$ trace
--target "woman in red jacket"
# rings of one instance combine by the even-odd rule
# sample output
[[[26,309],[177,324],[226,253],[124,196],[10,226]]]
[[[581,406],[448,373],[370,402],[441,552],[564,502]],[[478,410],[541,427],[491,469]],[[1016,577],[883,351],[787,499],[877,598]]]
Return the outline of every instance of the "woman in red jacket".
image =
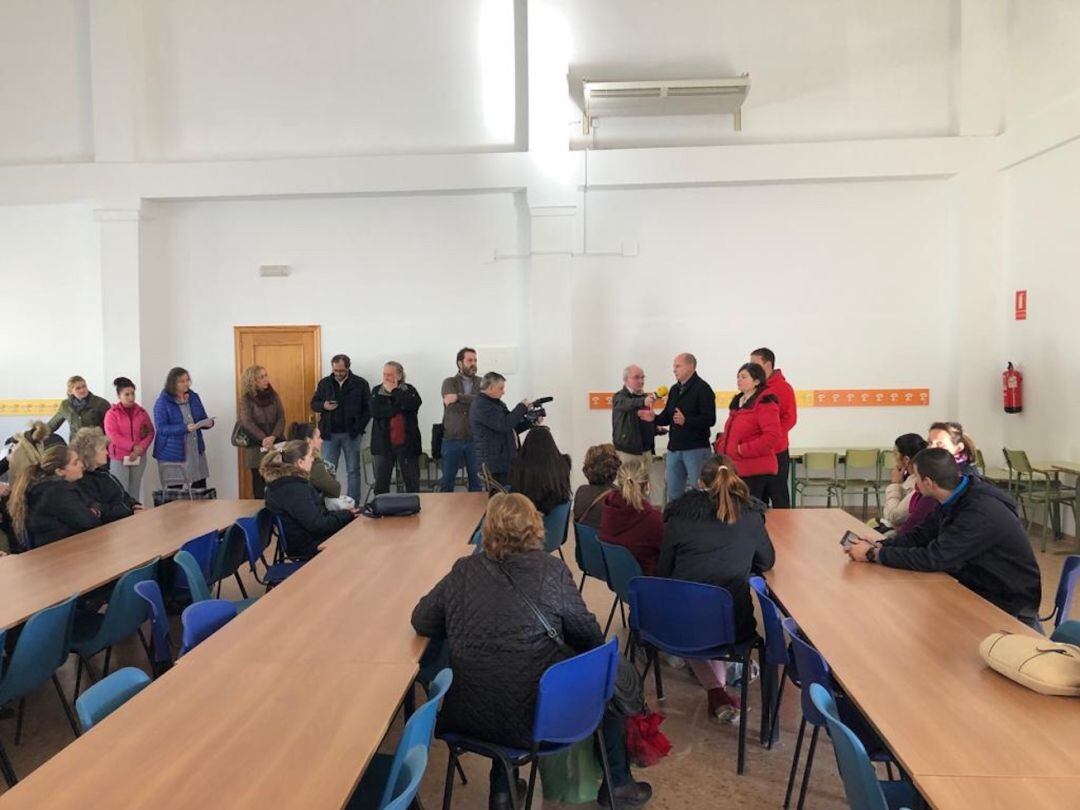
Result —
[[[729,456],[734,462],[738,476],[746,483],[752,496],[762,499],[770,478],[778,472],[776,453],[782,434],[779,415],[779,401],[775,395],[764,390],[767,380],[764,369],[756,363],[748,363],[740,367],[737,377],[738,394],[731,401],[729,413],[723,432],[714,443],[714,452]]]
[[[664,526],[661,512],[649,502],[649,469],[646,461],[639,457],[634,457],[621,464],[616,477],[615,488],[603,501],[599,537],[601,541],[627,547],[639,563],[645,576],[655,576],[663,540]]]

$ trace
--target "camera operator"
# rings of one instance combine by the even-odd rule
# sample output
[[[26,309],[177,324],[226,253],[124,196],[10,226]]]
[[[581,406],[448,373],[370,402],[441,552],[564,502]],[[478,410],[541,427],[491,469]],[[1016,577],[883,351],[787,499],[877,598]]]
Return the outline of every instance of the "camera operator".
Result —
[[[472,440],[478,463],[496,483],[504,486],[508,483],[511,464],[517,451],[517,434],[526,431],[538,421],[537,414],[532,419],[526,418],[530,413],[532,403],[525,398],[511,411],[502,400],[506,385],[506,378],[497,372],[487,372],[481,380],[479,395],[473,401],[469,415]]]

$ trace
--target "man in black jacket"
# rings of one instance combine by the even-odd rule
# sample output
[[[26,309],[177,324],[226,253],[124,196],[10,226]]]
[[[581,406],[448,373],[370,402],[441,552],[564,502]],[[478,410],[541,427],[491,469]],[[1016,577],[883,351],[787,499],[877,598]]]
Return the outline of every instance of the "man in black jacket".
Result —
[[[339,354],[333,357],[331,362],[332,374],[320,380],[310,403],[313,412],[320,414],[319,429],[324,442],[322,456],[324,461],[336,466],[343,450],[347,475],[347,493],[356,503],[360,503],[363,484],[363,468],[361,460],[361,447],[362,437],[370,419],[370,388],[368,382],[361,377],[351,374],[351,361],[347,355]]]
[[[405,492],[419,492],[419,457],[421,453],[421,438],[418,423],[418,412],[422,401],[417,389],[406,382],[403,366],[394,360],[384,364],[382,383],[372,391],[371,408],[373,422],[371,446],[375,470],[375,495],[387,493],[395,464],[399,467]]]
[[[651,412],[652,402],[644,390],[645,374],[642,368],[636,365],[630,365],[623,371],[623,387],[612,396],[612,414],[613,444],[621,460],[625,461],[632,457],[651,455],[655,450],[656,427]],[[640,418],[639,411],[650,410],[647,420]]]
[[[909,570],[951,573],[963,585],[1003,610],[1030,625],[1037,627],[1037,616],[1041,595],[1041,575],[1026,532],[1016,513],[1016,506],[1005,493],[976,476],[962,475],[952,455],[942,448],[928,448],[917,454],[913,461],[918,489],[922,495],[938,502],[939,506],[920,526],[909,534],[886,541],[865,540],[846,548],[847,552],[854,561],[871,562]]]
[[[531,404],[528,399],[524,399],[511,411],[502,400],[505,392],[506,378],[497,372],[489,372],[482,378],[479,394],[473,402],[469,415],[472,440],[476,452],[477,462],[481,469],[485,468],[492,479],[503,486],[508,482],[511,463],[517,451],[517,435],[531,426],[523,420]]]
[[[673,370],[677,381],[669,391],[664,410],[655,416],[655,425],[670,426],[668,448],[665,458],[666,470],[667,500],[671,501],[678,497],[688,488],[696,485],[704,462],[710,454],[710,430],[716,421],[715,395],[711,386],[696,374],[697,361],[693,354],[683,353],[674,357]]]

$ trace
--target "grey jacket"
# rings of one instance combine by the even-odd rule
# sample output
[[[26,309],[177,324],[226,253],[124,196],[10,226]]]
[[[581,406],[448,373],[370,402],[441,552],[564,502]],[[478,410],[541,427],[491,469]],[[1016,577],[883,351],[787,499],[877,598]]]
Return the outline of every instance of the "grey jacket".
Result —
[[[457,402],[444,407],[443,423],[444,431],[444,439],[469,441],[471,436],[469,412],[472,404],[479,392],[480,379],[474,375],[472,394],[463,394],[463,376],[459,373],[444,380],[442,384],[441,395],[454,394],[458,396]]]
[[[634,395],[624,386],[612,396],[612,415],[613,443],[617,451],[636,455],[653,451],[655,447],[655,427],[653,423],[642,422],[637,415],[637,411],[645,407],[645,395]]]

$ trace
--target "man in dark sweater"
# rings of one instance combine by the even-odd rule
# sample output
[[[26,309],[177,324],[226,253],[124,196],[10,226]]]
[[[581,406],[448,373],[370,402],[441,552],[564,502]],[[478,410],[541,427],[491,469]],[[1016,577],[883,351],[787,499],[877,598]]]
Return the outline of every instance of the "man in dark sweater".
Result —
[[[673,368],[676,381],[668,393],[664,410],[654,418],[657,426],[670,426],[668,449],[665,457],[667,500],[671,501],[680,496],[687,488],[696,486],[703,463],[711,453],[709,440],[710,432],[716,421],[715,395],[711,386],[696,374],[697,361],[693,354],[683,353],[674,357]],[[646,407],[651,407],[651,400],[646,400]]]
[[[351,373],[351,361],[347,355],[340,354],[333,357],[331,363],[332,374],[320,380],[310,403],[311,410],[319,414],[319,429],[324,442],[322,456],[324,461],[336,466],[343,451],[347,472],[347,493],[357,504],[362,501],[361,492],[363,485],[363,467],[361,459],[361,441],[371,417],[370,406],[370,386],[365,379]]]
[[[865,540],[847,547],[846,551],[853,560],[909,570],[951,573],[963,585],[1004,611],[1035,627],[1041,595],[1041,575],[1028,536],[1016,513],[1016,506],[1007,494],[976,476],[962,475],[952,455],[942,448],[928,448],[918,453],[913,460],[917,487],[923,496],[934,500],[940,505],[918,528],[906,535],[885,541]]]

